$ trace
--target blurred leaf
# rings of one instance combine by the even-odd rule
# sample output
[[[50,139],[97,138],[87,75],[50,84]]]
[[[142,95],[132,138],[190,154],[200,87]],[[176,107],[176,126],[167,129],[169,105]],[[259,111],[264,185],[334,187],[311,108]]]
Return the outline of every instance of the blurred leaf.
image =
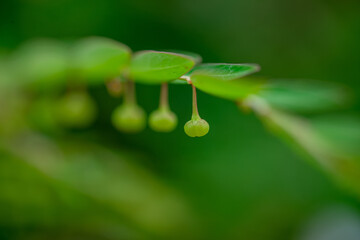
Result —
[[[341,150],[344,154],[349,153],[356,156],[360,159],[360,117],[357,115],[332,115],[330,116],[324,116],[318,117],[311,119],[311,123],[318,134],[324,138],[333,148]]]
[[[142,51],[135,54],[131,62],[130,69],[130,77],[136,81],[144,83],[157,84],[162,82],[166,82],[177,79],[189,71],[195,64],[194,60],[190,57],[184,55],[172,53],[165,52],[147,51]]]
[[[131,55],[131,50],[127,46],[113,40],[101,37],[89,37],[77,42],[73,48],[73,63],[75,72],[77,76],[88,81],[91,83],[104,83],[105,80],[116,77],[121,74],[121,72],[129,63]]]
[[[347,102],[346,92],[340,87],[330,83],[317,81],[297,80],[275,80],[264,87],[264,89],[258,94],[263,98],[272,106],[275,108],[295,112],[304,113],[328,110],[341,107]]]
[[[255,64],[224,64],[213,63],[209,64],[202,64],[194,68],[188,75],[192,76],[193,74],[208,76],[223,80],[224,81],[237,79],[245,76],[259,71],[260,69],[259,65]]]
[[[192,58],[195,63],[196,64],[200,64],[202,62],[202,58],[199,54],[191,52],[179,50],[169,50],[165,51],[168,52],[184,55]]]
[[[69,66],[69,58],[67,46],[62,43],[55,40],[43,39],[34,40],[25,44],[16,51],[10,59],[11,69],[12,72],[16,78],[16,81],[19,81],[23,84],[29,84],[37,88],[42,87],[56,87],[61,84],[63,84],[67,77]]]
[[[81,192],[74,188],[52,178],[27,162],[12,155],[0,148],[0,218],[0,232],[6,229],[19,229],[28,236],[33,234],[41,236],[48,236],[40,239],[69,239],[66,235],[68,234],[80,236],[98,236],[94,239],[121,239],[131,237],[142,239],[148,239],[140,236],[145,234],[137,227],[125,222],[122,216],[105,204]],[[104,232],[108,232],[108,238],[103,236]],[[26,231],[30,226],[32,231]],[[43,152],[48,153],[48,148]]]
[[[0,102],[1,106],[0,115],[0,136],[10,136],[19,132],[21,132],[26,125],[26,115],[28,104],[28,97],[22,92],[16,90],[18,89],[10,88],[0,88]]]
[[[9,64],[6,60],[6,58],[1,56],[0,59],[0,91],[2,91],[2,89],[9,89],[7,88],[16,86],[16,82],[17,83],[13,77],[10,70]]]
[[[251,78],[245,78],[228,81],[222,77],[214,77],[206,75],[198,74],[192,74],[191,77],[191,81],[194,86],[199,89],[209,94],[214,95],[218,97],[225,98],[231,100],[236,100],[241,99],[251,94],[256,94],[261,88],[262,84],[259,79]]]
[[[48,133],[52,133],[59,132],[62,130],[59,125],[58,121],[56,117],[56,105],[57,101],[54,97],[44,96],[33,101],[28,110],[30,111],[26,115],[29,121],[29,125],[39,131]]]
[[[338,145],[337,141],[342,141],[347,138],[354,140],[358,138],[359,128],[359,121],[351,119],[352,124],[348,127],[353,129],[354,134],[344,133],[343,129],[339,129],[339,126],[348,124],[350,120],[344,121],[339,119],[335,122],[330,123],[329,120],[322,123],[318,121],[317,127],[312,124],[312,122],[304,118],[274,109],[263,99],[257,96],[251,96],[244,101],[244,104],[251,108],[260,117],[273,133],[284,139],[288,143],[295,147],[300,153],[310,158],[337,180],[341,182],[347,187],[360,196],[360,155],[342,147],[344,143]],[[338,139],[334,142],[334,137],[337,138],[342,135],[343,139]],[[358,142],[353,142],[352,146],[358,145]]]
[[[83,202],[96,202],[98,206],[92,210],[91,207],[86,209],[87,221],[79,220],[82,224],[89,224],[88,220],[95,228],[103,227],[103,221],[116,221],[106,227],[113,231],[119,227],[124,221],[129,227],[147,235],[152,236],[156,239],[187,239],[195,234],[196,227],[194,217],[185,203],[181,195],[161,182],[155,175],[135,164],[136,160],[139,156],[126,150],[116,151],[83,140],[65,139],[57,143],[53,142],[48,138],[30,133],[22,135],[11,142],[7,141],[3,143],[7,150],[34,168],[47,178],[49,183],[56,182],[65,187],[71,189],[74,193],[86,197],[76,204],[82,206]],[[97,208],[102,213],[111,213],[110,218],[104,215],[105,219],[92,217],[92,214],[98,214]],[[17,147],[21,145],[21,150]],[[14,205],[15,209],[19,206]],[[71,214],[67,217],[72,218]]]

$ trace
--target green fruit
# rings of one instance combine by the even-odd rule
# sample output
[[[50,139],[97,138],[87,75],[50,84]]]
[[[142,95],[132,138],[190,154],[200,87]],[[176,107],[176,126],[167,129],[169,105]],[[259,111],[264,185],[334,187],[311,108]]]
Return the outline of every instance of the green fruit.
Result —
[[[209,125],[205,120],[201,119],[192,119],[185,124],[184,129],[186,134],[191,137],[201,137],[205,135],[209,132]]]
[[[146,125],[146,115],[143,109],[137,105],[133,104],[124,104],[115,109],[115,110],[112,115],[112,121],[114,126],[120,131],[130,133],[136,133],[141,131],[145,129]]]
[[[177,116],[172,112],[166,109],[158,109],[151,113],[149,120],[149,124],[151,128],[155,131],[160,132],[170,132],[174,130],[176,128],[177,124]]]
[[[62,125],[66,127],[83,128],[90,126],[95,120],[97,111],[95,102],[90,96],[90,95],[85,92],[72,92],[65,95],[65,96],[58,100],[56,107],[56,114],[58,122]]]

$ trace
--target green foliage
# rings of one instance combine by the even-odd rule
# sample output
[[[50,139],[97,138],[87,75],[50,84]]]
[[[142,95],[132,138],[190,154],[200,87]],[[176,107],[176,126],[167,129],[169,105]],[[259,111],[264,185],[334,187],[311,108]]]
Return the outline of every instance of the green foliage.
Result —
[[[35,86],[45,90],[55,86],[62,88],[80,85],[106,83],[109,93],[118,98],[124,93],[124,103],[114,110],[111,120],[117,130],[129,133],[138,133],[146,128],[146,112],[136,104],[134,83],[159,84],[164,83],[189,84],[193,86],[193,117],[184,126],[185,133],[191,137],[201,137],[209,132],[209,124],[198,115],[195,88],[215,96],[238,102],[245,109],[254,111],[274,133],[280,136],[305,153],[360,194],[360,190],[354,181],[358,181],[360,171],[358,147],[355,143],[359,142],[359,123],[353,119],[323,120],[315,119],[307,120],[292,113],[314,113],[343,108],[348,102],[348,94],[343,88],[330,83],[301,80],[270,80],[263,78],[247,76],[260,70],[259,66],[255,64],[200,64],[202,59],[199,55],[183,51],[162,52],[156,51],[141,51],[132,56],[129,48],[122,44],[106,38],[90,37],[79,41],[70,46],[51,40],[36,41],[25,45],[8,58],[0,62],[0,77],[7,85],[12,78],[21,80],[16,82],[22,87]],[[36,126],[43,126],[45,131],[57,128],[57,123],[65,127],[76,128],[89,127],[94,121],[97,113],[96,104],[86,92],[70,92],[63,97],[52,107],[52,92],[44,91],[47,101],[33,101],[30,118]],[[177,116],[169,110],[167,104],[150,114],[149,125],[153,130],[161,132],[171,132],[177,125]]]
[[[262,86],[262,82],[260,79],[248,78],[241,78],[252,73],[259,71],[259,66],[255,64],[201,64],[193,69],[187,76],[193,85],[197,88],[203,91],[213,95],[231,100],[235,100],[243,98],[250,94],[254,94],[258,92]]]
[[[15,82],[11,73],[10,67],[8,61],[6,61],[6,57],[0,56],[0,88],[4,89],[7,88],[12,88],[15,84]]]
[[[157,84],[174,80],[180,77],[189,71],[196,64],[192,57],[189,57],[185,55],[178,54],[165,52],[147,51],[143,51],[135,54],[131,62],[129,76],[137,82],[153,84]]]
[[[110,39],[99,37],[91,37],[79,41],[73,46],[72,53],[72,64],[74,73],[76,77],[92,82],[96,83],[98,82],[103,83],[105,80],[114,78],[122,74],[122,70],[128,65],[131,55],[131,50],[123,44]]]
[[[283,139],[300,153],[310,159],[344,185],[351,189],[360,196],[360,187],[358,183],[360,180],[360,154],[358,146],[358,141],[360,138],[360,122],[358,117],[338,117],[334,118],[330,117],[318,117],[311,120],[273,108],[266,100],[256,96],[251,96],[242,103],[254,110],[254,111],[271,131]]]
[[[8,66],[10,69],[15,82],[21,82],[22,85],[30,85],[35,88],[50,87],[59,87],[65,82],[68,75],[69,65],[69,54],[68,47],[61,42],[55,40],[45,39],[41,39],[37,40],[34,40],[27,43],[22,46],[12,55]]]
[[[259,71],[260,69],[259,65],[255,64],[230,64],[220,63],[222,64],[215,63],[212,63],[208,64],[202,64],[198,66],[197,66],[187,75],[193,75],[197,74],[212,77],[221,80],[225,81],[234,80],[248,75]]]
[[[52,228],[56,226],[62,226],[63,232],[48,234],[66,239],[83,234],[84,226],[90,226],[86,233],[100,236],[104,231],[110,232],[121,238],[142,239],[186,239],[193,238],[198,227],[193,215],[180,194],[162,181],[154,174],[134,161],[140,157],[135,152],[124,149],[114,149],[84,140],[78,141],[71,137],[56,142],[44,136],[33,133],[29,133],[20,138],[13,139],[0,147],[0,176],[2,180],[0,185],[2,192],[0,199],[1,206],[0,219],[7,222],[1,222],[2,226],[42,226],[32,230],[42,232],[44,228]],[[21,219],[13,217],[14,209],[21,210]],[[178,229],[182,229],[185,233],[178,235]],[[38,146],[42,146],[42,151],[38,151]],[[72,237],[67,237],[67,231]]]
[[[9,88],[0,88],[0,100],[1,104],[0,119],[0,138],[4,136],[8,136],[9,137],[13,135],[19,134],[23,130],[27,123],[26,118],[28,100],[26,96],[20,92],[19,92],[11,87]]]
[[[274,80],[267,84],[259,95],[266,100],[269,104],[275,108],[293,112],[304,113],[317,112],[340,108],[348,102],[348,94],[339,86],[325,82],[304,80]]]
[[[211,1],[202,0],[160,1],[139,0],[135,1],[68,1],[26,1],[1,1],[0,11],[0,240],[7,240],[228,240],[276,240],[295,239],[299,240],[360,239],[360,195],[356,195],[359,183],[359,162],[358,115],[360,108],[360,1],[331,1],[315,0],[293,1],[241,1],[237,0]],[[185,52],[165,49],[178,48],[200,53],[205,62],[250,62],[261,63],[263,80],[251,74],[228,82],[248,80],[259,84],[259,90],[249,89],[248,94],[233,94],[226,99],[227,94],[216,89],[227,84],[220,80],[217,87],[198,89],[199,110],[211,126],[212,133],[203,138],[189,138],[183,131],[191,106],[190,100],[191,82],[188,73],[172,82],[183,86],[171,85],[169,98],[172,111],[177,114],[179,128],[168,134],[154,133],[149,129],[138,135],[119,134],[111,123],[111,112],[124,101],[129,65],[125,66],[117,75],[122,82],[122,91],[111,85],[108,97],[104,83],[108,85],[111,77],[92,79],[78,75],[72,62],[77,38],[90,33],[103,34],[131,46],[133,51],[155,49],[191,56]],[[21,77],[23,69],[16,63],[13,49],[23,42],[38,36],[57,37],[69,55],[65,78],[50,74],[46,81]],[[57,99],[68,89],[77,89],[79,80],[84,85],[98,105],[97,122],[84,130],[73,130],[59,125],[54,114]],[[137,96],[139,105],[149,114],[158,107],[158,85],[144,86],[139,82]],[[245,113],[238,111],[233,101],[244,102],[255,96],[263,100],[268,107],[246,107]],[[341,95],[325,93],[330,97],[313,97],[313,92],[330,87],[338,90]],[[303,79],[295,81],[291,78],[311,78],[325,80],[319,84]],[[348,87],[350,91],[346,91],[326,81],[333,81]],[[270,87],[278,82],[276,78],[284,78],[279,90]],[[354,104],[346,103],[349,93],[354,93]],[[47,71],[45,60],[40,71]],[[268,117],[276,120],[279,124],[272,124]],[[62,132],[54,134],[54,127]],[[344,182],[350,189],[343,189]],[[259,118],[267,128],[263,129]]]
[[[56,98],[50,97],[42,97],[35,100],[31,105],[28,116],[31,126],[38,130],[45,132],[52,132],[56,131],[60,129],[60,120],[66,117],[61,115],[59,120],[58,115],[57,110],[58,111],[56,107],[58,103]],[[80,121],[76,119],[72,121]]]
[[[252,78],[248,78],[238,79],[230,81],[224,81],[223,79],[200,74],[193,74],[191,77],[191,81],[194,86],[199,89],[207,93],[223,98],[230,100],[235,100],[242,99],[251,94],[255,94],[259,92],[262,86],[262,81],[257,79]]]
[[[345,154],[352,157],[360,160],[360,150],[359,146],[360,140],[360,119],[359,115],[353,114],[346,114],[338,116],[334,114],[330,115],[326,114],[328,115],[315,117],[310,119],[312,125],[317,134],[321,136],[327,143],[331,149],[336,149],[341,154]]]
[[[199,54],[191,52],[179,50],[169,50],[165,52],[168,52],[184,55],[189,57],[192,58],[196,65],[201,63],[202,62],[202,58]]]

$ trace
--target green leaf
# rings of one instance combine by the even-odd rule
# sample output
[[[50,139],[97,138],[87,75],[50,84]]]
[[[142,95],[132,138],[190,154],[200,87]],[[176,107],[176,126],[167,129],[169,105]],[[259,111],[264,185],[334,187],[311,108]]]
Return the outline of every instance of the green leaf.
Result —
[[[262,80],[246,78],[247,79],[238,79],[240,78],[260,70],[259,65],[253,64],[203,64],[194,68],[187,76],[190,77],[192,84],[196,87],[203,91],[213,95],[231,100],[236,100],[241,99],[245,97],[250,94],[256,94],[260,89],[262,84]]]
[[[342,182],[344,185],[360,196],[360,157],[358,148],[358,144],[360,135],[360,122],[359,118],[349,118],[339,115],[334,118],[324,118],[321,120],[310,120],[272,108],[265,100],[257,96],[253,95],[245,99],[244,103],[254,111],[271,131],[278,136],[283,139],[302,155],[311,160],[328,173],[335,179]]]
[[[12,56],[10,60],[10,69],[17,81],[22,82],[22,84],[30,84],[36,87],[43,86],[49,87],[50,86],[58,86],[59,84],[63,84],[67,76],[69,68],[69,58],[67,46],[62,43],[55,40],[45,39],[39,39],[26,43],[17,50]]]
[[[195,74],[191,76],[191,81],[194,86],[199,89],[209,94],[215,95],[215,96],[231,100],[236,100],[241,99],[251,94],[255,94],[259,92],[261,88],[263,79],[247,78],[239,79],[231,81],[224,80],[222,77],[213,77],[206,75]]]
[[[202,62],[202,58],[199,54],[191,52],[179,50],[169,50],[165,51],[168,52],[184,55],[192,58],[195,63],[196,64],[200,64]]]
[[[77,77],[88,80],[91,83],[103,83],[107,79],[119,76],[130,61],[131,51],[128,47],[120,43],[110,39],[99,37],[90,37],[79,41],[73,48],[73,63],[75,72]]]
[[[189,71],[195,64],[194,60],[190,57],[184,55],[172,53],[165,52],[149,51],[143,51],[136,53],[131,62],[130,69],[130,77],[136,81],[144,83],[155,84],[166,82],[177,79]]]
[[[312,124],[317,133],[321,136],[330,144],[333,149],[338,149],[342,152],[356,156],[360,159],[360,150],[359,146],[360,142],[360,115],[336,115],[334,114],[329,116],[322,116],[310,119]]]
[[[210,64],[202,64],[194,68],[188,75],[192,75],[197,74],[205,75],[223,80],[223,81],[234,80],[259,71],[260,69],[259,65],[255,64],[222,64],[212,63]]]
[[[299,80],[276,80],[264,87],[263,91],[259,95],[269,103],[272,107],[293,112],[306,113],[320,111],[324,111],[340,107],[348,102],[348,97],[342,88],[333,84],[319,81]]]

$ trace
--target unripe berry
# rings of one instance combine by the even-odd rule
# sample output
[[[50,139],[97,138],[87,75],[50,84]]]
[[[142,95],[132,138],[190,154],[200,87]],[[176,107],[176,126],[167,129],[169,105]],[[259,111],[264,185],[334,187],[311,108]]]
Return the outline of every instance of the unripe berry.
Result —
[[[126,103],[116,108],[112,115],[112,122],[115,127],[120,131],[130,133],[136,133],[142,131],[146,126],[146,115],[143,109],[137,105],[135,104],[128,104]]]
[[[152,112],[149,118],[149,124],[151,128],[155,131],[162,132],[170,132],[174,130],[176,128],[177,124],[177,117],[174,113],[167,109],[159,109]]]
[[[196,89],[194,85],[192,85],[193,93],[193,113],[190,121],[187,122],[184,127],[185,132],[188,136],[193,137],[201,137],[205,135],[209,132],[209,125],[205,120],[201,119],[200,115],[199,114],[197,104]]]
[[[185,124],[184,129],[186,134],[191,137],[201,137],[205,135],[209,132],[209,124],[204,120],[200,118],[196,119],[192,119]]]
[[[95,119],[97,111],[95,103],[88,93],[81,91],[76,92],[72,92],[68,93],[60,99],[58,101],[56,105],[56,114],[58,122],[62,125],[66,127],[71,127],[80,128],[87,127],[93,123]]]

